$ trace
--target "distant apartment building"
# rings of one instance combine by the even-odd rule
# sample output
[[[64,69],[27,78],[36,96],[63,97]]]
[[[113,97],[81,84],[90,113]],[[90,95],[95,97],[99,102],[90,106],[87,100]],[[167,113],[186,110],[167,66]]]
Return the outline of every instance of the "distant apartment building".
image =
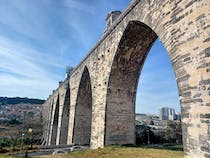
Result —
[[[175,109],[174,108],[166,107],[161,107],[160,110],[160,117],[159,115],[160,120],[180,120],[181,118],[179,113],[177,114],[175,113]]]
[[[151,120],[151,118],[146,114],[141,114],[139,113],[135,115],[135,120],[141,123],[142,124],[148,124]]]
[[[179,111],[176,115],[176,120],[181,120],[181,113]]]
[[[154,121],[160,121],[158,116],[154,114],[148,114],[139,113],[135,114],[135,120],[139,122],[138,123],[145,125],[150,125],[151,123],[154,124]]]
[[[143,114],[137,113],[135,116],[136,121],[137,120],[141,120],[146,119],[148,118],[147,114]]]
[[[168,116],[169,120],[175,120],[176,118],[176,116],[175,109],[171,108],[169,108],[169,115]]]

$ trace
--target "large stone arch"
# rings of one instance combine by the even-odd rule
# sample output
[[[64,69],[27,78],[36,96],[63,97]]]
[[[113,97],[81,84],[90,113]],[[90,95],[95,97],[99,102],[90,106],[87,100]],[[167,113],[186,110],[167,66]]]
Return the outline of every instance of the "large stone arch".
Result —
[[[59,93],[57,99],[58,100],[56,100],[54,112],[52,118],[53,119],[52,128],[50,145],[56,145],[57,134],[58,126],[59,111]]]
[[[157,36],[149,27],[142,23],[134,21],[131,21],[125,30],[120,42],[112,64],[112,67],[109,79],[107,93],[106,109],[105,126],[105,145],[116,144],[135,144],[135,127],[134,123],[135,115],[135,102],[136,92],[140,71],[143,66],[144,62],[149,51],[154,41],[156,40]]]
[[[67,144],[68,134],[69,119],[70,107],[70,89],[68,84],[66,88],[67,88],[65,95],[64,103],[62,111],[61,122],[60,133],[60,137],[59,144]]]
[[[91,131],[92,113],[92,98],[91,81],[89,72],[87,68],[88,67],[85,67],[83,72],[81,78],[78,91],[77,96],[75,111],[74,123],[73,134],[73,143],[76,144],[85,145],[89,145],[90,143]]]

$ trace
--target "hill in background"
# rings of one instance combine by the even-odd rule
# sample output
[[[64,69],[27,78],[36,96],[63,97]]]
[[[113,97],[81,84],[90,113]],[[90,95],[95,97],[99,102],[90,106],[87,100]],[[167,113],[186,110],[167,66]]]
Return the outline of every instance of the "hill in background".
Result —
[[[40,144],[42,136],[43,131],[42,130],[42,104],[43,104],[45,100],[38,99],[34,99],[17,97],[12,98],[10,97],[0,97],[0,149],[1,147],[1,142],[12,142],[7,145],[11,147],[11,143],[15,140],[20,140],[22,137],[23,132],[25,134],[24,139],[28,141],[31,136],[33,139],[33,144]],[[33,131],[31,135],[30,133],[30,137],[28,131],[30,127]]]
[[[36,104],[42,104],[46,101],[45,100],[37,99],[33,99],[25,97],[26,98],[16,97],[0,97],[0,105],[4,105],[11,104],[13,105],[21,103]]]

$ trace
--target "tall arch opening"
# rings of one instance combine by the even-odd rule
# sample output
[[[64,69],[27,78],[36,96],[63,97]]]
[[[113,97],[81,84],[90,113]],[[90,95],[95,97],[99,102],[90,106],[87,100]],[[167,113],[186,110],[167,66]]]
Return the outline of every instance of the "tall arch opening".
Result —
[[[58,94],[58,98],[57,98],[55,110],[53,120],[52,130],[51,139],[51,145],[56,145],[56,141],[57,135],[58,124],[59,110],[59,96]]]
[[[106,109],[105,122],[105,132],[104,141],[105,145],[118,144],[136,144],[135,127],[135,108],[137,88],[139,77],[146,58],[149,51],[154,42],[158,37],[154,31],[149,27],[141,22],[135,21],[131,21],[125,30],[123,35],[121,39],[116,53],[113,61],[109,78],[107,93]]]
[[[182,130],[181,126],[180,105],[179,100],[178,89],[176,80],[174,72],[167,52],[165,48],[161,42],[158,38],[153,45],[148,54],[143,67],[141,71],[141,77],[140,75],[137,91],[136,102],[135,127],[136,141],[136,145],[157,144],[177,144],[180,148],[177,150],[182,150]]]
[[[73,143],[81,145],[89,145],[90,143],[91,130],[92,112],[92,97],[91,82],[89,73],[87,67],[85,67],[81,78],[79,87],[78,91],[77,102],[76,100],[75,116],[73,134]]]
[[[61,126],[60,130],[61,130],[60,134],[60,138],[59,142],[60,140],[59,144],[67,144],[68,132],[69,118],[70,102],[70,91],[69,86],[67,86],[67,90],[65,96],[64,104],[63,109],[61,120]]]
[[[51,123],[53,111],[53,105],[54,103],[53,100],[49,109],[49,115],[48,128],[47,141],[47,145],[51,145],[49,144],[50,142],[50,138],[51,140],[50,135]]]

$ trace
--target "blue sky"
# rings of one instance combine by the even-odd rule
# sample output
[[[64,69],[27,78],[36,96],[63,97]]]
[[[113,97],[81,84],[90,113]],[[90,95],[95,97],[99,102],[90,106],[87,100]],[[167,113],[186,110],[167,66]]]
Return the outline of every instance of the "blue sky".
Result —
[[[57,88],[59,81],[64,79],[65,73],[65,68],[67,65],[76,66],[100,38],[105,28],[105,19],[108,12],[115,10],[124,10],[131,0],[117,0],[113,1],[101,0],[102,1],[94,0],[89,1],[85,0],[1,0],[0,3],[0,85],[0,96],[7,96],[11,97],[16,96],[38,98],[46,99],[53,89]],[[174,76],[166,51],[159,41],[156,42],[148,56],[141,75],[137,95],[136,112],[157,113],[158,109],[161,105],[173,107],[179,111],[178,93]]]

